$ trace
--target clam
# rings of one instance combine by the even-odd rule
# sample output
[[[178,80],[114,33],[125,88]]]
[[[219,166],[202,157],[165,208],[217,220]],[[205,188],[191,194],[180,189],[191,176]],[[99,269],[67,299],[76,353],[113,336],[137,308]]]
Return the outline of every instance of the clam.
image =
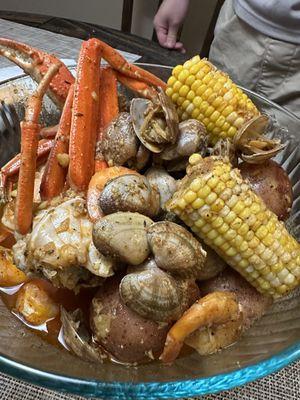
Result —
[[[184,303],[184,295],[188,294],[182,290],[183,286],[178,285],[177,281],[171,276],[157,267],[156,262],[152,259],[147,261],[143,264],[134,268],[131,273],[125,275],[121,281],[119,288],[122,301],[131,309],[144,318],[156,321],[167,322],[178,319],[182,313],[182,303]]]
[[[277,139],[270,139],[262,135],[266,130],[269,123],[269,118],[263,114],[253,118],[243,125],[234,138],[234,144],[244,162],[253,163],[261,163],[273,157],[286,146]]]
[[[177,183],[175,179],[162,167],[151,167],[145,174],[151,186],[159,192],[160,196],[160,208],[163,209],[165,204],[173,195],[177,188]]]
[[[98,362],[102,362],[107,357],[104,351],[101,347],[94,344],[92,338],[83,322],[83,316],[81,310],[78,309],[71,313],[69,313],[62,308],[61,311],[61,317],[63,338],[66,345],[78,356],[82,359],[90,361]]]
[[[153,224],[147,228],[147,235],[149,244],[156,263],[161,268],[168,271],[172,275],[184,278],[194,278],[196,279],[203,269],[205,263],[206,253],[203,249],[199,241],[189,232],[183,227],[174,223],[166,221],[162,221]]]
[[[103,139],[97,145],[97,156],[105,159],[109,165],[124,165],[129,160],[135,157],[138,150],[138,141],[133,128],[130,114],[126,112],[121,112],[106,128],[103,133]]]
[[[110,180],[105,186],[100,196],[99,201],[100,206],[104,214],[111,214],[120,211],[126,211],[135,212],[152,217],[158,214],[160,205],[160,200],[158,191],[155,187],[151,187],[146,177],[142,175],[123,175]]]
[[[165,148],[163,152],[159,154],[159,158],[163,160],[169,160],[180,159],[184,157],[188,157],[192,154],[200,151],[201,155],[205,155],[207,149],[208,141],[208,136],[204,125],[199,121],[194,119],[191,119],[180,122],[179,127],[179,133],[177,142],[174,144]]]
[[[135,156],[135,158],[128,160],[127,165],[128,163],[129,168],[134,169],[139,171],[140,170],[144,168],[148,162],[150,158],[150,151],[141,143],[140,142],[138,150]]]
[[[128,212],[118,212],[104,217],[95,224],[93,228],[93,241],[97,249],[103,254],[111,257],[119,262],[124,262],[133,265],[137,265],[143,262],[148,257],[150,250],[147,239],[146,228],[154,222],[151,219],[141,214]]]
[[[159,153],[169,144],[173,144],[176,142],[178,134],[178,116],[174,105],[164,93],[163,91],[159,91],[157,100],[153,102],[150,100],[139,98],[132,99],[130,107],[130,113],[134,130],[137,136],[145,147],[154,153]]]

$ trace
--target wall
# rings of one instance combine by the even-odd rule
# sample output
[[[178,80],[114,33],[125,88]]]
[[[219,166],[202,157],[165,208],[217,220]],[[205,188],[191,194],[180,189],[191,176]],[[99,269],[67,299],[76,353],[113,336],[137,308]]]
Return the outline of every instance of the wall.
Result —
[[[0,9],[5,10],[37,13],[47,15],[51,15],[89,22],[120,29],[121,24],[123,0],[70,0],[72,1],[56,0],[0,0]],[[200,49],[217,0],[189,0],[191,1],[188,15],[184,25],[181,38],[190,53],[197,53]],[[158,5],[158,0],[135,0],[133,14],[132,32],[138,35],[148,38],[152,38],[153,28],[152,22]]]

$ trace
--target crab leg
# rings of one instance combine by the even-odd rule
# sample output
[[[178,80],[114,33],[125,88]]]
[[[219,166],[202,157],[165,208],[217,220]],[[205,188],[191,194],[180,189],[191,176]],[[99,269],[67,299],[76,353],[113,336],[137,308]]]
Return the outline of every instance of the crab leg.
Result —
[[[60,63],[60,68],[58,73],[50,83],[48,92],[49,96],[58,107],[62,108],[68,93],[70,85],[76,81],[68,68],[53,55],[19,42],[4,38],[0,38],[0,55],[4,56],[19,66],[37,82],[39,83],[51,65],[54,64]]]
[[[90,180],[94,172],[94,166],[95,148],[99,122],[99,99],[100,69],[101,47],[98,39],[91,39],[83,43],[80,51],[77,69],[77,73],[74,91],[73,109],[70,134],[69,154],[70,158],[69,171],[68,175],[70,187],[78,191],[83,191],[87,189]]]
[[[118,96],[117,84],[116,73],[111,67],[101,68],[100,77],[99,104],[99,128],[98,133],[97,142],[101,141],[103,136],[103,132],[106,127],[119,113]],[[107,167],[106,161],[95,158],[95,172]]]
[[[131,64],[116,50],[104,42],[103,42],[98,39],[94,39],[98,42],[102,50],[102,57],[109,63],[111,67],[125,75],[131,78],[142,81],[150,85],[162,87],[164,90],[166,87],[166,83],[151,73],[135,65]]]
[[[154,87],[153,87],[142,81],[137,80],[133,78],[131,78],[119,72],[116,72],[117,78],[118,81],[129,89],[135,92],[141,96],[145,98],[147,98],[151,100],[157,98],[157,92]]]
[[[21,154],[19,153],[4,166],[1,168],[0,177],[0,192],[5,201],[7,201],[7,192],[8,180],[16,180],[19,173],[21,162]],[[38,165],[43,164],[50,151],[54,144],[54,140],[45,139],[41,139],[38,144],[37,155],[37,161]]]
[[[21,234],[26,234],[30,229],[32,221],[32,214],[34,187],[34,183],[36,168],[36,164],[38,144],[38,137],[40,129],[40,126],[38,122],[39,116],[42,106],[43,97],[47,90],[52,79],[59,69],[62,64],[52,64],[51,66],[40,82],[35,92],[29,99],[25,114],[25,118],[21,125],[21,160],[16,201],[15,216],[15,221],[16,231]]]
[[[63,110],[57,133],[55,139],[55,143],[51,150],[43,175],[40,188],[40,192],[42,200],[48,200],[60,194],[64,188],[66,175],[67,175],[68,160],[69,142],[70,129],[71,125],[72,107],[74,92],[74,85],[71,85]],[[66,164],[64,165],[61,159],[64,155],[67,160]]]

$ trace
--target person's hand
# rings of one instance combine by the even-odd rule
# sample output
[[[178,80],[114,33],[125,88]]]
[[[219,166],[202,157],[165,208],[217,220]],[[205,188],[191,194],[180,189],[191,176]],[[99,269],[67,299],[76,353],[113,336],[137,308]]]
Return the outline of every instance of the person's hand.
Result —
[[[154,19],[154,25],[157,35],[158,40],[161,46],[171,49],[177,50],[185,54],[185,49],[183,43],[177,41],[177,34],[180,27],[187,13],[189,4],[189,0],[164,0],[157,13]]]

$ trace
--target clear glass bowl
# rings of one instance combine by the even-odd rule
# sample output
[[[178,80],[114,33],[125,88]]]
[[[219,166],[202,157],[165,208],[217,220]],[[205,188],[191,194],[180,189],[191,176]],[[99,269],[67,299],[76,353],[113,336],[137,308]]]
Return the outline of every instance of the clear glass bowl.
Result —
[[[137,367],[125,367],[121,365],[108,363],[97,365],[82,361],[68,352],[50,345],[33,332],[25,328],[5,307],[0,300],[0,371],[28,381],[60,391],[72,392],[83,396],[120,399],[139,398],[143,399],[178,398],[213,393],[235,387],[257,379],[276,371],[294,361],[300,357],[300,289],[274,305],[271,310],[246,333],[242,340],[220,353],[205,357],[200,357],[195,353],[180,357],[172,366],[166,366],[157,362]],[[273,116],[273,133],[287,143],[287,147],[277,158],[289,174],[293,184],[295,201],[288,226],[300,240],[300,120],[291,113],[266,99],[249,91],[245,90],[261,110]],[[17,104],[19,116],[23,115],[25,98],[35,85],[28,76],[23,76],[0,84],[0,98]],[[42,118],[49,123],[54,123],[59,114],[47,97]],[[145,67],[164,79],[168,78],[170,71],[169,67],[147,65]]]

